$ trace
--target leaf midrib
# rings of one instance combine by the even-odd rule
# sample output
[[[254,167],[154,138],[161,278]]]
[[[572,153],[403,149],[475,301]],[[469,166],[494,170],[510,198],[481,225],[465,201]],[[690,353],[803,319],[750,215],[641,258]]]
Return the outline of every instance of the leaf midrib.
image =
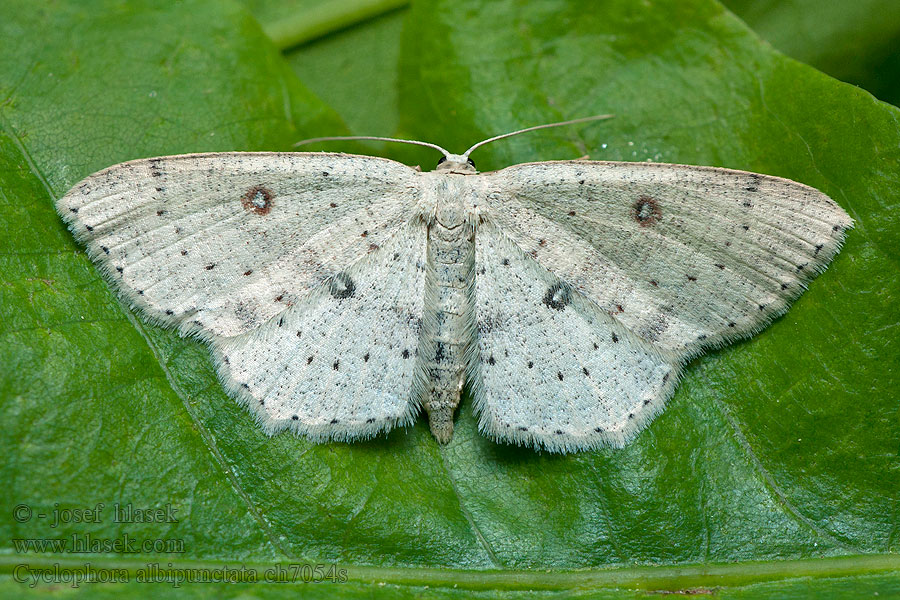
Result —
[[[695,564],[652,566],[631,566],[603,569],[577,570],[475,570],[364,566],[336,564],[336,569],[347,569],[347,581],[362,583],[382,583],[400,586],[419,587],[423,586],[457,588],[467,590],[595,590],[607,588],[624,588],[651,591],[668,591],[692,589],[700,587],[736,587],[766,582],[787,581],[805,578],[843,578],[896,573],[900,576],[900,554],[878,554],[826,558],[718,564]],[[139,570],[147,568],[148,556],[123,558],[104,556],[80,555],[76,557],[53,555],[37,555],[1,554],[0,559],[0,574],[9,575],[24,562],[31,572],[58,569],[84,569],[88,562],[91,569],[124,569],[133,578]],[[185,569],[212,569],[235,568],[235,561],[168,560],[159,564],[160,574]],[[242,562],[241,567],[261,573],[284,562]],[[280,583],[303,584],[303,581],[286,581]]]

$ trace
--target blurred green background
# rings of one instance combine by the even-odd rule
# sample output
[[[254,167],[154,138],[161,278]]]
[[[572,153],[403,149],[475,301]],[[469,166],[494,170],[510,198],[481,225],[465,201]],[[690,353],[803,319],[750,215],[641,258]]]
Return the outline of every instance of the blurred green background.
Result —
[[[400,48],[397,43],[408,9],[408,0],[353,0],[354,10],[346,10],[337,3],[320,0],[244,0],[268,34],[291,62],[301,79],[326,102],[338,108],[352,130],[358,134],[387,135],[395,133],[396,119],[385,119],[386,114],[395,113],[397,86],[397,68]],[[892,0],[725,0],[723,4],[776,49],[797,60],[810,65],[842,81],[861,87],[880,99],[896,106],[900,105],[900,2]],[[350,81],[371,90],[369,107],[362,110],[341,83]],[[352,57],[341,51],[347,43],[361,50]],[[345,74],[342,78],[330,77],[333,72]],[[339,109],[352,106],[354,110]]]

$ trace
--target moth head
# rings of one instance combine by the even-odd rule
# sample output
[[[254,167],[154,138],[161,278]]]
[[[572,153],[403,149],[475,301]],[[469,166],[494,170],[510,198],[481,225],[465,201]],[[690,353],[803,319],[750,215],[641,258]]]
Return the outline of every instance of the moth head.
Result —
[[[466,174],[473,174],[477,173],[474,161],[466,155],[458,155],[449,153],[439,159],[435,170],[447,173]]]

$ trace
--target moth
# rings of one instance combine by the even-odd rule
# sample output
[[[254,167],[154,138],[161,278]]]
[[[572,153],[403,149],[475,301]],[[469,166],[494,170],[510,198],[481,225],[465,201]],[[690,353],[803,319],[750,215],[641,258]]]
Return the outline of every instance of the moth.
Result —
[[[541,126],[486,139],[460,155],[421,141],[444,154],[434,171],[423,172],[384,158],[336,153],[215,153],[168,156],[123,162],[85,178],[57,202],[57,210],[114,288],[145,318],[208,342],[222,385],[245,406],[269,435],[286,428],[318,442],[367,438],[413,421],[423,407],[438,443],[449,441],[464,384],[470,387],[481,431],[493,439],[561,453],[625,444],[663,410],[677,384],[682,366],[699,353],[753,335],[783,313],[835,256],[852,221],[844,210],[817,189],[781,178],[728,169],[685,165],[571,160],[527,163],[479,174],[469,156],[480,145]]]

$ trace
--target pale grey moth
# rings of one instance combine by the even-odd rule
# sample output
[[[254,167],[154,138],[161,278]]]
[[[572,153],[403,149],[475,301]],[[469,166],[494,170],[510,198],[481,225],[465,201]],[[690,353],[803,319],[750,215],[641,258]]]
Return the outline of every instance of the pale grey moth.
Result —
[[[207,341],[224,388],[247,407],[268,434],[288,428],[317,442],[366,438],[412,422],[424,407],[436,440],[448,442],[464,382],[470,387],[481,431],[493,439],[561,452],[625,445],[662,410],[677,384],[682,365],[701,352],[754,334],[783,312],[837,253],[852,220],[837,204],[814,188],[782,178],[727,169],[684,165],[577,160],[527,163],[479,174],[468,154],[497,135],[458,156],[433,145],[445,155],[433,172],[423,172],[384,158],[332,153],[213,153],[158,157],[121,163],[87,177],[57,202],[58,211],[115,288],[148,319]]]

